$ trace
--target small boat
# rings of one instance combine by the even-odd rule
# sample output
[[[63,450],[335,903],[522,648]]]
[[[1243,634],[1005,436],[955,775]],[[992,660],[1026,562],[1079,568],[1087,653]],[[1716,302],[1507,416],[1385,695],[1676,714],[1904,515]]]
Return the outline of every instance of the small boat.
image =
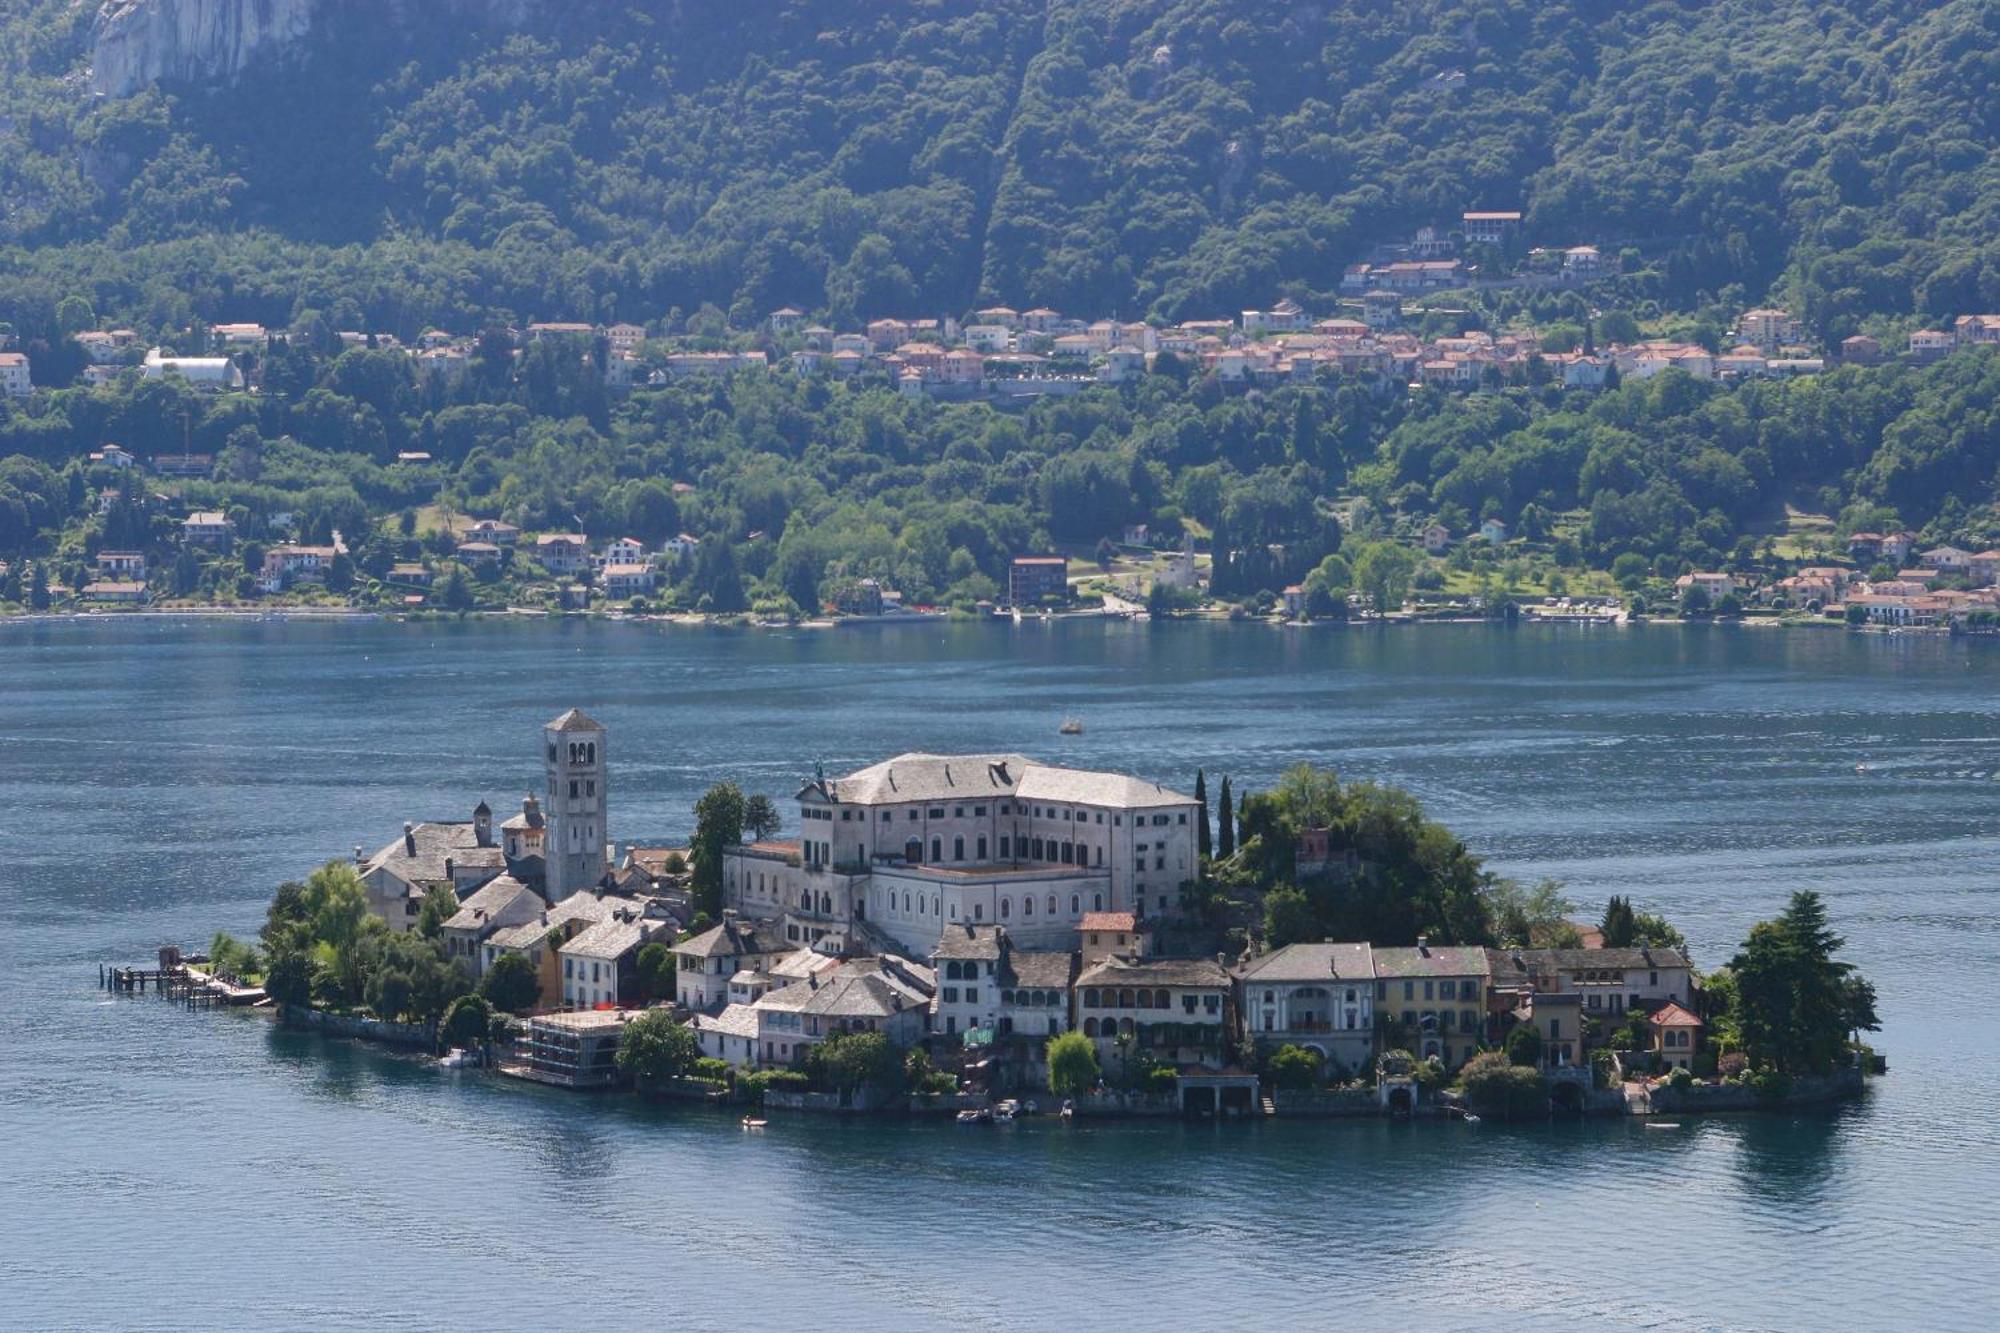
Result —
[[[1060,1111],[1061,1120],[1068,1121],[1074,1118],[1075,1111],[1074,1102],[1069,1099],[1064,1099]]]
[[[439,1059],[440,1066],[447,1068],[468,1068],[477,1066],[480,1062],[478,1052],[463,1048],[453,1048]]]
[[[996,1104],[993,1111],[993,1118],[996,1123],[1011,1123],[1019,1112],[1019,1103],[1012,1099],[1006,1099]]]
[[[1033,1099],[1029,1099],[1022,1104],[1021,1108],[1021,1113],[1032,1116],[1037,1115],[1041,1112],[1038,1102]]]
[[[746,1130],[757,1130],[765,1128],[769,1122],[765,1119],[756,1117],[746,1116],[741,1119],[742,1128]]]
[[[1671,1130],[1680,1128],[1680,1124],[1676,1122],[1649,1121],[1645,1122],[1645,1128],[1653,1130]]]
[[[957,1123],[961,1125],[976,1125],[989,1124],[993,1122],[994,1114],[989,1108],[960,1110],[957,1115]]]
[[[1481,1123],[1481,1117],[1475,1113],[1467,1112],[1461,1116],[1464,1123],[1471,1124],[1477,1124]]]
[[[1083,733],[1084,727],[1081,721],[1073,716],[1066,716],[1061,722],[1059,728],[1059,735],[1079,735]]]

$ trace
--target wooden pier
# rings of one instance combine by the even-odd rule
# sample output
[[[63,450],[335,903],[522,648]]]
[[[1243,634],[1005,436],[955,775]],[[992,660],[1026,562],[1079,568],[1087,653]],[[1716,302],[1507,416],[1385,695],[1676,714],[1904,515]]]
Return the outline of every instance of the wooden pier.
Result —
[[[162,947],[156,967],[119,967],[100,964],[100,987],[116,994],[154,994],[180,1003],[191,1009],[217,1007],[260,1006],[272,1003],[262,987],[243,985],[235,978],[217,975],[196,964],[207,959],[183,958],[178,948]]]

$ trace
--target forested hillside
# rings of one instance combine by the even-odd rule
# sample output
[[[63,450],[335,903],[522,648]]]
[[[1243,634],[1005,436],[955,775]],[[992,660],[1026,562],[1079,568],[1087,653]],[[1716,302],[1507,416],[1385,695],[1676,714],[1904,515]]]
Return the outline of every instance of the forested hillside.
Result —
[[[1524,209],[1534,239],[1634,242],[1659,259],[1659,300],[1682,310],[1720,293],[1786,301],[1820,337],[1840,338],[1873,317],[1927,319],[2000,306],[1999,9],[1988,0],[1757,0],[1616,6],[1570,0],[1272,3],[1267,0],[900,0],[896,3],[509,3],[507,23],[477,22],[478,5],[322,4],[308,37],[229,78],[168,84],[115,100],[87,93],[95,8],[68,0],[19,0],[0,19],[0,311],[30,326],[73,291],[139,325],[228,316],[282,325],[301,309],[341,309],[406,337],[429,322],[470,330],[494,317],[659,320],[712,302],[742,326],[781,303],[847,320],[889,312],[960,313],[987,298],[1091,314],[1221,315],[1281,293],[1322,298],[1367,244],[1478,206]]]

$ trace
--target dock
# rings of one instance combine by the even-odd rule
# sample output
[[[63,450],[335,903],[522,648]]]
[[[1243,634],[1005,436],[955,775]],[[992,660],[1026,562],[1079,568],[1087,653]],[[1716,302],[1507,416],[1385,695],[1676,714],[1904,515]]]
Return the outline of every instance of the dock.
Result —
[[[216,974],[199,965],[208,961],[196,955],[184,958],[176,947],[161,948],[156,966],[108,966],[100,963],[100,987],[115,994],[133,995],[150,993],[184,1004],[187,1008],[232,1007],[257,1007],[272,1003],[262,987],[245,985],[236,978]]]

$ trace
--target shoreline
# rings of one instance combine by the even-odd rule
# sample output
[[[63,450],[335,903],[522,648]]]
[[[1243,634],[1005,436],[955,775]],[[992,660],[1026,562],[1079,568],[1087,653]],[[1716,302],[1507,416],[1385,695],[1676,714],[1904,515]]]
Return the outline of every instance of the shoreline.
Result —
[[[460,612],[391,610],[360,607],[274,607],[259,609],[214,606],[191,607],[28,611],[0,615],[0,627],[84,622],[157,621],[423,623],[466,620],[569,621],[612,624],[669,625],[683,628],[784,631],[894,628],[912,625],[1002,624],[1016,626],[1070,622],[1114,621],[1152,623],[1145,613],[1081,610],[1023,616],[938,614],[879,617],[818,617],[793,621],[758,620],[746,614],[668,613],[642,615],[520,607],[478,609]],[[1233,618],[1225,613],[1200,612],[1169,617],[1167,623],[1258,626],[1287,631],[1330,631],[1476,625],[1611,629],[1740,627],[1755,630],[1845,631],[1887,637],[1994,637],[1980,634],[1957,634],[1948,626],[1857,626],[1824,619],[1763,617],[1705,618],[1522,614],[1511,621],[1478,616],[1395,615],[1353,620],[1291,621],[1262,617]]]
[[[1075,1119],[1100,1124],[1175,1121],[1195,1123],[1260,1123],[1265,1121],[1535,1124],[1566,1120],[1626,1120],[1669,1127],[1684,1119],[1826,1110],[1867,1096],[1870,1075],[1858,1065],[1822,1076],[1803,1076],[1785,1096],[1766,1100],[1738,1084],[1698,1084],[1689,1090],[1673,1091],[1665,1078],[1627,1081],[1614,1088],[1588,1088],[1577,1108],[1538,1116],[1468,1115],[1457,1094],[1448,1092],[1403,1112],[1392,1111],[1367,1089],[1365,1106],[1354,1101],[1352,1088],[1311,1090],[1302,1095],[1272,1088],[1261,1095],[1275,1099],[1274,1111],[1189,1113],[1148,1094],[1104,1090],[1076,1099]],[[961,1095],[903,1093],[884,1101],[862,1096],[858,1104],[838,1105],[826,1101],[826,1094],[782,1094],[776,1101],[740,1095],[733,1084],[718,1089],[676,1078],[667,1085],[649,1086],[639,1081],[589,1087],[562,1087],[542,1080],[508,1075],[496,1060],[466,1069],[501,1086],[516,1083],[541,1086],[591,1099],[621,1097],[643,1105],[679,1104],[728,1122],[743,1114],[789,1113],[838,1120],[948,1122],[957,1112],[976,1104]],[[441,1070],[452,1069],[435,1052],[435,1035],[405,1024],[315,1010],[302,1022],[273,1007],[234,1008],[224,1005],[191,1007],[189,1011],[239,1013],[298,1036],[350,1044]],[[1055,1094],[1033,1090],[1020,1096],[1061,1104]],[[1023,1118],[1061,1123],[1060,1115],[1051,1110]],[[1642,1110],[1628,1092],[1635,1086],[1644,1088]]]

